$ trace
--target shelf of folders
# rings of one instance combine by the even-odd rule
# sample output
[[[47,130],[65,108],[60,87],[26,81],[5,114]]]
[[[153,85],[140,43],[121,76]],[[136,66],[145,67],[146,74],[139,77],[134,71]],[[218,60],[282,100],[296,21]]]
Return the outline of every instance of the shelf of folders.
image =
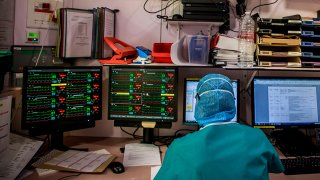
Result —
[[[302,40],[301,44],[302,58],[301,56],[302,66],[305,67],[320,67],[320,18],[302,18],[301,35],[301,40]]]
[[[301,49],[300,47],[301,41],[300,37],[301,33],[301,25],[302,21],[294,19],[273,19],[260,18],[258,21],[256,42],[257,44],[256,57],[258,66],[281,67],[301,67]]]

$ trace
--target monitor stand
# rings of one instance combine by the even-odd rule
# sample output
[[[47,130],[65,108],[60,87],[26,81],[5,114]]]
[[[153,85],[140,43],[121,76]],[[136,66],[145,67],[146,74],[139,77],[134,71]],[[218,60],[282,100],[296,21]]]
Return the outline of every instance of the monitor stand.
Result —
[[[142,143],[148,144],[152,144],[154,140],[154,128],[143,128],[143,139]]]
[[[123,127],[142,127],[143,129],[143,138],[142,143],[151,144],[154,142],[154,128],[171,128],[172,124],[171,122],[153,122],[135,121],[129,121],[119,120],[115,120],[114,122],[114,126]]]
[[[272,132],[272,136],[274,137],[276,141],[276,145],[282,153],[286,156],[310,156],[317,155],[317,149],[316,145],[312,142],[311,138],[307,136],[297,128],[288,128],[290,129],[285,129],[277,131]]]
[[[84,151],[88,151],[88,148],[72,148],[65,145],[64,144],[63,142],[64,136],[62,131],[55,131],[57,132],[52,132],[50,135],[51,140],[50,144],[50,148],[53,149],[61,150],[62,151],[73,150]]]

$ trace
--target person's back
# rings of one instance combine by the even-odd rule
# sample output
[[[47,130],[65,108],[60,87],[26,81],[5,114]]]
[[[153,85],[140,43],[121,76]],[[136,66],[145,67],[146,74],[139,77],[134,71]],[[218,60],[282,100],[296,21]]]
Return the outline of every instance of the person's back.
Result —
[[[229,124],[208,126],[201,130],[174,141],[170,146],[165,155],[165,160],[163,163],[164,170],[162,168],[158,175],[159,179],[237,179],[239,180],[244,179],[248,180],[253,179],[268,179],[268,172],[282,172],[282,168],[276,153],[266,137],[260,130],[235,123]]]
[[[197,88],[198,96],[196,107],[195,117],[197,121],[203,128],[198,131],[175,140],[169,147],[165,155],[164,162],[155,179],[212,179],[235,179],[239,180],[244,179],[248,180],[253,179],[268,179],[268,172],[283,172],[283,167],[277,153],[261,130],[236,123],[230,122],[235,113],[234,101],[228,91],[232,91],[232,86],[229,88],[226,84],[213,87],[211,83],[207,88],[205,83],[209,83],[209,80],[220,81],[224,84],[225,79],[229,80],[223,76],[212,75],[203,79],[199,84]]]

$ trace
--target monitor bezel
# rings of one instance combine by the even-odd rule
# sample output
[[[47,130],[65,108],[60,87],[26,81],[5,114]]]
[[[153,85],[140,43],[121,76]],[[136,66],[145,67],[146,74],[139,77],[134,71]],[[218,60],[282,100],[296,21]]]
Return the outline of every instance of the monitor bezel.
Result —
[[[25,129],[29,130],[29,133],[34,135],[49,134],[56,131],[63,132],[82,129],[88,128],[95,127],[95,121],[97,120],[101,120],[102,118],[102,110],[103,112],[102,103],[102,93],[103,89],[102,85],[103,79],[103,71],[102,66],[76,66],[68,67],[70,66],[65,67],[57,66],[26,66],[23,70],[23,77],[22,97],[22,110],[21,115],[22,113],[21,122],[21,129]],[[29,70],[36,70],[38,69],[40,70],[45,69],[89,69],[87,70],[94,69],[98,69],[101,73],[101,79],[100,77],[99,84],[101,85],[99,94],[101,98],[100,103],[99,101],[100,112],[97,116],[97,117],[89,121],[88,120],[84,120],[74,119],[66,121],[57,121],[51,122],[53,121],[46,122],[28,123],[24,117],[26,117],[26,113],[23,109],[26,109],[26,99],[27,87],[24,85],[28,82],[26,77]]]
[[[270,128],[274,129],[279,128],[318,128],[320,127],[320,123],[318,124],[299,124],[295,125],[289,124],[281,124],[277,125],[269,124],[260,125],[256,125],[255,110],[255,90],[254,92],[255,80],[258,79],[283,79],[281,80],[285,79],[294,80],[294,79],[301,80],[319,80],[320,82],[320,78],[314,77],[290,77],[280,76],[282,77],[276,76],[268,76],[270,77],[264,76],[258,76],[254,77],[251,83],[251,113],[252,115],[251,126],[255,128],[266,129],[270,129]]]
[[[192,126],[198,126],[198,123],[196,122],[190,122],[186,121],[186,97],[187,85],[187,81],[195,81],[200,82],[198,81],[202,78],[194,77],[186,77],[185,79],[184,77],[184,81],[183,98],[183,125]],[[238,123],[240,122],[239,117],[240,119],[240,98],[239,100],[240,94],[240,80],[238,79],[233,79],[232,82],[236,82],[237,84],[237,106],[236,111],[237,109],[236,118],[236,122]]]
[[[178,113],[178,68],[173,66],[152,66],[134,65],[113,65],[109,66],[109,76],[107,92],[109,98],[108,99],[107,103],[108,115],[107,114],[108,120],[119,121],[116,123],[120,124],[124,124],[121,122],[128,122],[130,125],[130,122],[149,122],[166,123],[175,122],[177,121]],[[145,69],[171,69],[175,71],[176,78],[175,79],[175,90],[174,95],[176,98],[175,104],[175,109],[174,118],[171,120],[158,119],[154,119],[150,120],[151,119],[145,119],[121,118],[114,118],[109,116],[111,115],[110,111],[111,97],[110,99],[111,89],[111,85],[112,69],[117,69],[115,68],[119,68],[138,69],[136,68]]]

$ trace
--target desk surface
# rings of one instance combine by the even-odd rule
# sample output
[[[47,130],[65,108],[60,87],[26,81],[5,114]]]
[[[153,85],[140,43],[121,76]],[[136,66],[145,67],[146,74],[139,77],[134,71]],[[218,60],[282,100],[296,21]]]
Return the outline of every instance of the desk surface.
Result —
[[[106,149],[111,153],[117,156],[116,162],[117,161],[123,162],[123,155],[120,151],[120,148],[125,146],[125,144],[137,142],[141,142],[139,140],[135,140],[128,138],[115,138],[93,137],[65,137],[65,144],[69,146],[88,148],[91,151],[102,149]],[[101,179],[106,180],[110,179],[114,179],[121,180],[119,179],[140,180],[149,180],[151,176],[151,170],[150,166],[143,166],[139,167],[126,167],[124,173],[120,174],[114,174],[109,168],[101,174],[82,174],[71,179],[93,179],[97,180]],[[283,174],[272,174],[271,172],[270,177],[271,180],[300,180],[304,179],[313,180],[320,180],[320,174],[315,174],[293,175],[287,176]],[[36,172],[33,172],[32,174],[24,178],[24,180],[33,180],[37,179],[54,180],[67,176],[72,175],[77,173],[64,172],[60,172],[42,176],[38,176]],[[162,159],[167,148],[164,146],[160,146],[161,155]]]

